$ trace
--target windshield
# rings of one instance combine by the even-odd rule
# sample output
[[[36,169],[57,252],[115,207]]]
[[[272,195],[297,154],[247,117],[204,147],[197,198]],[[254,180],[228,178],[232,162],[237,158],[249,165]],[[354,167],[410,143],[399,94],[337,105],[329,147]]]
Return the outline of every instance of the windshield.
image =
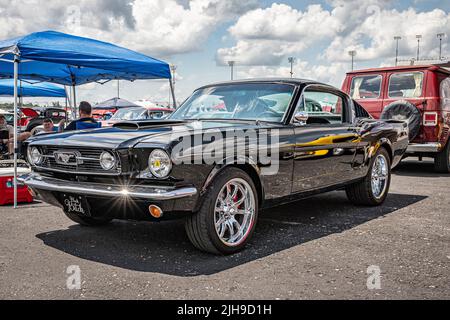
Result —
[[[281,122],[293,96],[294,86],[286,84],[264,83],[250,83],[246,84],[226,85],[214,87],[210,87],[196,91],[170,118],[172,119],[187,120],[226,119],[249,120],[255,120],[275,122]]]
[[[142,119],[142,115],[145,111],[145,109],[143,108],[124,108],[126,109],[122,109],[118,110],[110,120],[140,120]]]
[[[12,114],[3,114],[7,123],[13,123],[14,121],[14,115]]]

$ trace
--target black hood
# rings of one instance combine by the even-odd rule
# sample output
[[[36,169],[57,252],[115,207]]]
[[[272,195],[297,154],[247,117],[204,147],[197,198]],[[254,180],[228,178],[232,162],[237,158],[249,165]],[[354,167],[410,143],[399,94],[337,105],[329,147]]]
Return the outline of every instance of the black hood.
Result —
[[[225,131],[235,129],[243,130],[274,127],[274,125],[260,125],[253,121],[238,121],[223,120],[219,121],[162,121],[130,122],[120,123],[111,128],[98,129],[86,131],[76,131],[57,134],[50,134],[31,138],[28,142],[31,145],[49,145],[63,147],[97,148],[114,149],[130,148],[135,146],[140,143],[148,143],[169,144],[175,136],[191,134],[199,130],[218,129]]]

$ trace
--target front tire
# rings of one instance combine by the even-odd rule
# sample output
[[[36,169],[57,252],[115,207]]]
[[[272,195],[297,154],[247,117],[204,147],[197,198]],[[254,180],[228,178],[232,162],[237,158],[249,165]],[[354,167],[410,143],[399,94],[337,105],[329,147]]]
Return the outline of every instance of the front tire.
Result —
[[[439,173],[450,173],[450,141],[448,141],[446,147],[441,152],[436,155],[434,162],[435,171]]]
[[[110,223],[113,219],[107,218],[99,218],[85,217],[70,213],[64,212],[67,217],[74,222],[79,224],[83,226],[98,227],[106,225]]]
[[[237,168],[230,167],[225,169],[219,173],[212,184],[208,189],[205,195],[199,211],[194,214],[187,219],[185,226],[188,237],[194,246],[202,251],[214,254],[220,254],[227,255],[236,253],[242,250],[248,243],[254,231],[256,225],[258,213],[258,195],[254,184],[251,178],[243,171]]]
[[[389,191],[391,179],[391,164],[389,155],[386,149],[380,148],[373,158],[367,176],[362,180],[347,187],[346,191],[348,199],[353,203],[357,205],[370,206],[377,206],[382,204],[385,200]]]

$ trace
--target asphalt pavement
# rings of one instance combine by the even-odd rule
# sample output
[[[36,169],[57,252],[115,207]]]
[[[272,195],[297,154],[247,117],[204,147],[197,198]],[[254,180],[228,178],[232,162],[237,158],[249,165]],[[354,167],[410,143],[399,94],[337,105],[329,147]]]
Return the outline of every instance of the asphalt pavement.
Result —
[[[115,221],[105,228],[87,228],[76,225],[66,218],[60,209],[39,203],[23,206],[16,210],[11,207],[0,207],[0,299],[298,299],[450,299],[450,175],[434,174],[431,162],[406,161],[395,171],[390,194],[385,204],[376,208],[356,207],[349,203],[343,191],[328,193],[277,208],[261,214],[255,234],[250,245],[244,252],[226,258],[202,253],[193,248],[185,235],[183,221],[152,223]],[[73,278],[79,271],[79,283]]]

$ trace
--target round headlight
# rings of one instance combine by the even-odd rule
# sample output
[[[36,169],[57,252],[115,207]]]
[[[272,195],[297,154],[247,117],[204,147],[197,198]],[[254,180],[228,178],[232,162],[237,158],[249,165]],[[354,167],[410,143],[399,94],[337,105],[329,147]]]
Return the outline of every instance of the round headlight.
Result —
[[[149,167],[151,172],[155,177],[160,178],[165,178],[170,174],[172,167],[172,162],[170,157],[164,150],[156,149],[150,154],[149,161]]]
[[[43,162],[43,157],[38,148],[36,147],[30,147],[32,148],[28,148],[28,159],[31,165],[37,165]]]
[[[108,171],[114,168],[116,164],[116,160],[114,156],[109,152],[106,151],[102,153],[100,157],[100,163],[103,169]]]

